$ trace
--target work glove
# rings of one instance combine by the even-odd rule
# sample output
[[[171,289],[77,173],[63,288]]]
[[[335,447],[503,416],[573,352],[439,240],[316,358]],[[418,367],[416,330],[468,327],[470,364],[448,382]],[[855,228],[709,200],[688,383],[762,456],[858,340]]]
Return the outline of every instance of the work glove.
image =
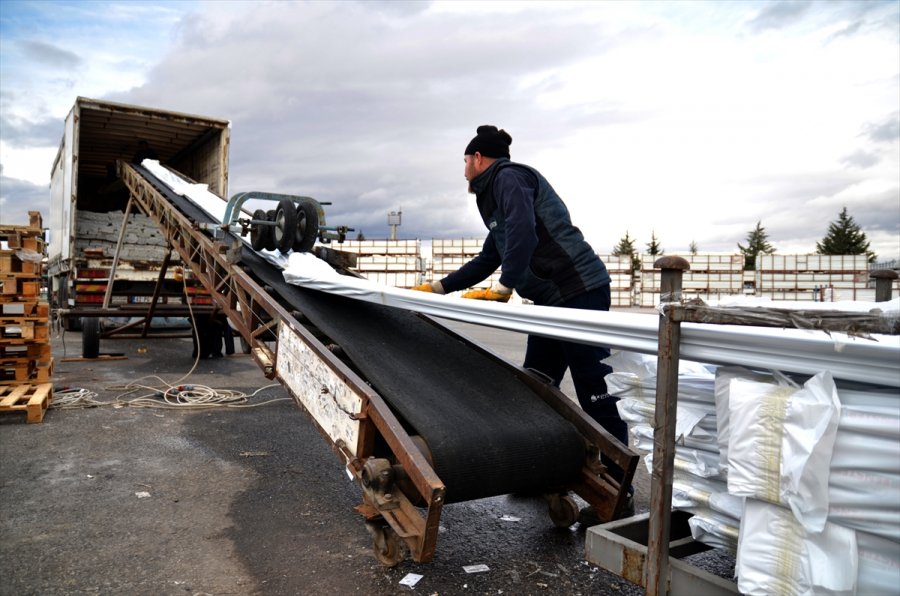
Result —
[[[433,282],[426,282],[412,288],[410,289],[417,291],[440,294],[445,294],[444,289],[440,281],[435,281]]]
[[[510,298],[513,290],[497,282],[494,286],[488,289],[480,290],[471,290],[463,294],[461,298],[500,302],[506,303]]]

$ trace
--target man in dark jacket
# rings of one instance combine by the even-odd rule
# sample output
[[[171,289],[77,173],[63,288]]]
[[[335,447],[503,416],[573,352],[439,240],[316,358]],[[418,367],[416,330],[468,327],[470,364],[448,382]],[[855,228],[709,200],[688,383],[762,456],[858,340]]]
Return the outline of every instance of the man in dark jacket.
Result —
[[[465,289],[488,278],[498,267],[502,267],[500,279],[491,289],[469,291],[462,297],[507,302],[513,290],[538,305],[608,311],[610,306],[610,278],[604,264],[571,221],[568,209],[546,179],[532,167],[510,161],[511,136],[505,131],[487,125],[480,126],[465,151],[465,174],[482,218],[489,232],[479,255],[439,281],[423,284],[414,289],[442,294]],[[616,406],[618,399],[609,396],[604,377],[613,370],[601,361],[611,354],[607,348],[528,335],[524,367],[539,372],[558,387],[566,371],[570,370],[579,402],[584,411],[624,444],[628,443],[627,425],[620,418]]]

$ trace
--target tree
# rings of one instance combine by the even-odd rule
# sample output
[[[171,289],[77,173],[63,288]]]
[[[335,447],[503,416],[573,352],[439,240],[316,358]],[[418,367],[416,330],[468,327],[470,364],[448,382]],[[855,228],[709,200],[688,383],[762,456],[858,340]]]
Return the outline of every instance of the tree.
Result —
[[[364,234],[362,230],[360,230],[357,235],[356,240],[359,241],[365,241],[366,239]]]
[[[692,240],[690,244],[689,249],[690,254],[696,256],[698,253],[698,247],[696,242]]]
[[[756,256],[759,254],[770,254],[774,253],[776,249],[769,244],[767,234],[761,225],[761,221],[758,221],[755,229],[748,233],[746,237],[747,245],[746,247],[738,243],[737,246],[745,258],[744,270],[755,270],[756,262]]]
[[[848,215],[847,208],[843,207],[836,221],[830,223],[827,233],[823,239],[816,244],[817,253],[823,255],[854,255],[867,254],[869,263],[874,262],[876,255],[869,250],[870,244],[866,237],[866,235],[854,221],[853,217]]]
[[[635,246],[635,240],[630,238],[628,231],[626,231],[626,235],[622,238],[613,250],[613,255],[620,256],[628,255],[631,259],[631,266],[633,273],[640,269],[640,263]]]
[[[648,255],[655,256],[664,254],[664,251],[661,247],[656,236],[655,235],[655,231],[653,231],[651,237],[651,242],[647,243],[646,245],[648,249]]]

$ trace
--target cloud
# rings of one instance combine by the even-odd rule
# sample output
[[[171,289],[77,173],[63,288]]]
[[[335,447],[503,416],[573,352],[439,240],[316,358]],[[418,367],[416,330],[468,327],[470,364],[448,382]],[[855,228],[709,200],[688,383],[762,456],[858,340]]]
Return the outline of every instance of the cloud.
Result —
[[[895,112],[879,122],[871,123],[866,123],[863,128],[863,134],[872,141],[878,143],[900,143],[900,112]]]
[[[773,29],[782,29],[798,22],[810,9],[813,3],[799,0],[784,0],[765,4],[755,17],[748,22],[747,27],[754,32],[761,32]]]
[[[45,223],[49,223],[48,215],[49,213],[50,193],[47,185],[39,185],[6,176],[2,164],[0,164],[0,222],[9,225],[25,225],[29,223],[28,211],[40,211],[44,218]]]
[[[22,40],[18,42],[21,47],[24,58],[46,66],[49,66],[60,69],[68,69],[77,68],[81,66],[83,62],[79,56],[72,52],[68,51],[46,42],[33,40]]]
[[[539,168],[565,199],[575,221],[599,251],[608,252],[627,229],[642,248],[653,230],[668,253],[686,249],[692,239],[704,250],[732,251],[760,219],[778,248],[803,238],[809,251],[843,203],[869,225],[893,226],[898,178],[898,9],[898,2],[712,3],[701,10],[689,3],[359,2],[333,3],[239,2],[99,2],[14,4],[20,10],[42,11],[43,34],[25,33],[7,9],[0,18],[4,38],[39,42],[83,58],[64,74],[35,56],[17,61],[6,51],[0,55],[4,84],[0,90],[0,134],[9,178],[43,180],[52,160],[17,148],[56,147],[75,94],[230,119],[230,191],[258,190],[309,195],[328,202],[328,222],[362,229],[369,238],[387,236],[386,213],[403,209],[400,237],[482,237],[485,232],[462,174],[462,150],[479,124],[498,124],[513,133],[513,158]],[[47,161],[31,179],[20,168],[37,160]]]
[[[10,117],[5,113],[0,113],[0,127],[3,131],[3,138],[11,147],[26,148],[54,146],[58,144],[62,134],[60,119],[47,117],[36,121],[30,121],[22,118]]]

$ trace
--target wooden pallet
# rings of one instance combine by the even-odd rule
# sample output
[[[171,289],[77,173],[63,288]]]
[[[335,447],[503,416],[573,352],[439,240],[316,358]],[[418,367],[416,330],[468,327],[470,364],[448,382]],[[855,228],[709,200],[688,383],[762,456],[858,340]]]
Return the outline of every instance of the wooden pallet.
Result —
[[[5,342],[0,344],[0,360],[23,358],[44,362],[49,360],[51,356],[52,350],[50,343],[46,342],[31,342],[27,343],[11,344]]]
[[[0,318],[0,340],[20,340],[41,342],[45,342],[49,340],[49,325],[47,319],[27,318],[29,317],[5,318]]]
[[[21,274],[34,277],[40,277],[42,273],[42,264],[40,260],[25,260],[21,259],[17,251],[7,250],[0,250],[0,274]],[[40,255],[36,251],[32,251],[36,258]]]
[[[53,372],[53,365],[54,363],[52,358],[46,361],[41,361],[25,358],[6,358],[0,360],[0,385],[19,385],[27,383],[46,383],[51,381]]]
[[[51,404],[53,387],[51,383],[27,384],[15,386],[0,387],[0,413],[7,412],[26,412],[26,423],[41,423],[45,413]]]
[[[8,273],[0,273],[0,294],[8,298],[11,297],[20,298],[24,300],[32,299],[36,300],[40,293],[40,282],[30,277],[20,277],[16,274]]]
[[[13,317],[20,316],[44,318],[49,320],[50,310],[49,303],[45,301],[40,301],[32,299],[27,301],[25,298],[13,297],[5,297],[0,294],[0,318]]]

